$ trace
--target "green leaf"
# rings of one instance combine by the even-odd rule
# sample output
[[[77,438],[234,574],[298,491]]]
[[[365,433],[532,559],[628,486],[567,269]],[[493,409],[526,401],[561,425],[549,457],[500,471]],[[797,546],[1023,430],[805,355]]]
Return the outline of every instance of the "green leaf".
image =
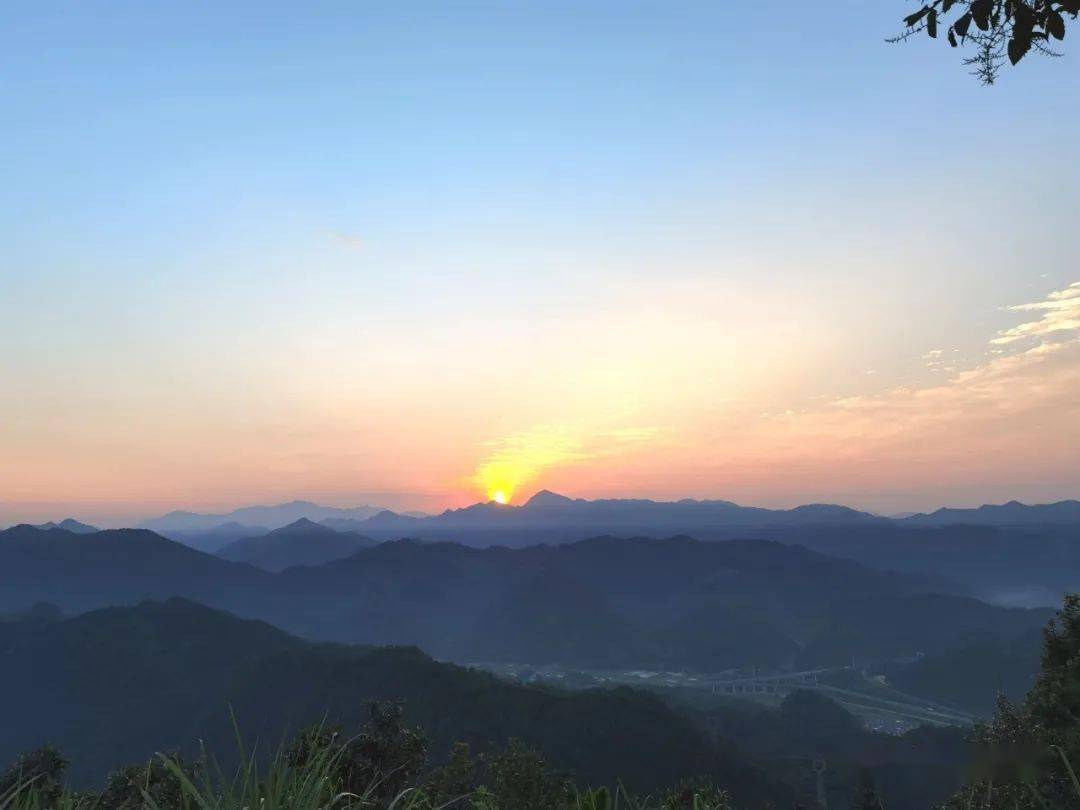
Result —
[[[990,25],[990,17],[993,10],[993,4],[992,0],[975,0],[970,7],[970,13],[976,25],[980,30],[985,31],[989,29]]]
[[[1045,26],[1047,32],[1059,40],[1063,40],[1065,35],[1065,23],[1063,17],[1055,11],[1049,11]]]
[[[1007,49],[1011,64],[1015,66],[1024,56],[1030,48],[1031,43],[1030,38],[1015,37],[1009,41]]]
[[[927,17],[927,32],[931,38],[936,38],[938,29],[937,22],[937,10],[931,10]]]
[[[958,47],[958,43],[954,32],[951,27],[947,34],[947,38],[949,43],[953,48]]]
[[[906,17],[904,20],[906,26],[911,27],[915,25],[925,17],[931,10],[929,6],[925,6],[918,11]]]
[[[1024,2],[1017,2],[1013,7],[1013,17],[1016,25],[1026,32],[1033,30],[1036,23],[1036,16],[1034,11]]]

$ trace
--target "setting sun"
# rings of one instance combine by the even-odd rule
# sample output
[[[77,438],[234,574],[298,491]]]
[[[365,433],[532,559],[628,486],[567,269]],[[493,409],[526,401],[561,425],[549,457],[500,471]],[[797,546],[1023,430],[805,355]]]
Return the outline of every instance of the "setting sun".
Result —
[[[490,501],[491,500],[499,504],[505,505],[508,503],[509,499],[505,491],[500,490],[491,493]]]

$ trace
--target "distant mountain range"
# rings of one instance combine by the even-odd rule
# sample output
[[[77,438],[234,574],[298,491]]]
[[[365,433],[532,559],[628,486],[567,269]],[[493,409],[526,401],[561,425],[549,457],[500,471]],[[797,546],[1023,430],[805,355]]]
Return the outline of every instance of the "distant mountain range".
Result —
[[[380,540],[408,537],[425,540],[458,542],[475,547],[498,545],[520,547],[542,543],[571,542],[600,534],[662,536],[686,534],[703,539],[726,539],[736,537],[766,537],[778,539],[826,527],[858,530],[879,528],[972,525],[1006,528],[1054,526],[1080,526],[1080,500],[1029,506],[1015,502],[975,509],[943,509],[933,513],[912,515],[899,519],[887,518],[833,504],[811,504],[783,510],[749,507],[722,500],[685,500],[668,502],[639,499],[573,499],[545,490],[518,507],[487,502],[424,517],[383,510],[367,516],[341,515],[311,519],[340,531],[354,531]]]
[[[902,571],[964,584],[973,594],[997,603],[1025,606],[1058,605],[1062,592],[1078,588],[1080,573],[1080,500],[1032,506],[1013,502],[970,509],[942,509],[932,513],[886,518],[836,505],[816,504],[781,510],[746,507],[726,501],[656,501],[636,499],[582,500],[542,491],[518,507],[483,502],[429,517],[366,507],[341,509],[300,501],[270,507],[250,507],[219,516],[177,512],[143,524],[173,526],[156,532],[193,548],[273,570],[325,562],[348,555],[362,544],[407,538],[428,542],[451,542],[478,548],[497,546],[520,548],[536,545],[569,543],[601,535],[665,537],[684,534],[705,541],[756,538],[803,546],[880,569]],[[291,529],[261,545],[254,540],[301,520],[308,528],[303,539]],[[336,538],[311,528],[315,525],[361,538]],[[93,528],[69,519],[64,525],[81,533]],[[270,525],[299,512],[307,513],[278,527]]]
[[[503,545],[518,547],[544,542],[567,542],[601,534],[666,536],[686,533],[706,539],[756,535],[793,528],[890,526],[919,527],[965,525],[1003,528],[1080,526],[1080,501],[1068,500],[1049,504],[1027,505],[1015,501],[969,509],[943,508],[934,512],[884,517],[834,504],[810,504],[782,510],[743,506],[723,500],[574,499],[543,489],[518,507],[489,502],[429,515],[417,512],[397,512],[373,506],[338,508],[301,500],[275,505],[246,507],[219,514],[176,511],[143,522],[139,526],[204,550],[216,551],[233,541],[279,529],[303,519],[342,532],[356,532],[379,539],[413,538],[459,542],[472,546]],[[59,527],[83,533],[97,529],[69,518],[61,523],[42,524],[43,528]]]
[[[67,518],[57,522],[50,522],[36,525],[35,528],[44,530],[59,529],[77,534],[88,534],[100,531],[99,529],[93,526],[83,523],[72,518]]]
[[[969,525],[1012,527],[1039,525],[1080,525],[1080,500],[1067,500],[1049,504],[1027,505],[1014,500],[1000,505],[985,505],[971,509],[941,508],[932,513],[912,515],[903,519],[905,523],[937,526],[962,524]]]
[[[298,500],[287,503],[268,506],[254,506],[239,508],[224,514],[209,514],[184,511],[173,511],[161,517],[144,521],[139,527],[165,534],[172,533],[193,533],[210,531],[224,524],[233,523],[269,529],[280,528],[303,518],[315,522],[333,518],[359,520],[370,517],[384,511],[381,507],[363,506],[344,508],[324,506],[307,501]]]
[[[20,611],[38,602],[52,602],[68,613],[177,595],[270,623],[309,638],[367,644],[415,644],[438,657],[460,661],[498,661],[590,667],[675,668],[714,673],[728,668],[837,665],[945,651],[960,643],[1008,639],[1026,632],[1037,632],[1049,615],[1048,611],[1008,610],[964,597],[957,586],[925,577],[885,572],[795,546],[760,540],[703,542],[684,537],[662,539],[602,537],[554,546],[475,549],[452,543],[383,542],[321,565],[289,567],[278,574],[195,550],[145,530],[108,530],[89,535],[21,526],[0,533],[0,612]],[[299,545],[340,537],[301,526],[306,531],[276,535]],[[249,551],[257,562],[277,568],[283,561],[261,557],[256,542]]]

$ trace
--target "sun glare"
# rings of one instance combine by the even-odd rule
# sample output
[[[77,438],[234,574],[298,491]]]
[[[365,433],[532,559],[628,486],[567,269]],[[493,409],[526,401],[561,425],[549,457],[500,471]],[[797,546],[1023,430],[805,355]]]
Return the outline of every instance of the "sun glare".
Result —
[[[478,492],[486,494],[488,500],[501,504],[509,504],[522,486],[535,480],[544,471],[557,466],[585,459],[590,456],[581,449],[581,439],[576,430],[554,426],[541,426],[525,432],[511,435],[489,443],[491,453],[481,460],[471,480]]]

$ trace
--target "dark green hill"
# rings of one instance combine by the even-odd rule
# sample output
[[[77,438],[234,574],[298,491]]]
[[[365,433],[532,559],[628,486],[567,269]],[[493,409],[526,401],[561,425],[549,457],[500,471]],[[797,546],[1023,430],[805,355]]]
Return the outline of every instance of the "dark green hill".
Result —
[[[595,783],[613,784],[620,779],[640,790],[650,790],[694,774],[709,773],[747,799],[788,799],[783,788],[769,786],[750,762],[728,746],[715,747],[691,721],[648,694],[627,690],[566,693],[505,683],[486,674],[435,661],[413,648],[364,648],[306,643],[260,622],[246,621],[181,599],[92,612],[72,619],[43,623],[6,622],[0,625],[0,758],[8,762],[19,752],[51,740],[73,760],[77,782],[98,782],[113,766],[144,760],[158,750],[174,749],[193,754],[197,739],[224,757],[236,749],[229,714],[231,706],[250,745],[256,736],[265,745],[275,745],[300,726],[326,719],[354,728],[364,719],[366,700],[404,700],[407,720],[423,727],[431,738],[434,759],[443,758],[454,741],[464,740],[483,750],[517,737],[545,752],[552,763]]]
[[[536,664],[573,662],[581,666],[606,668],[638,666],[647,652],[642,636],[631,622],[612,608],[602,594],[564,571],[545,570],[483,611],[478,619],[469,648],[469,657],[484,661],[511,661]]]
[[[866,664],[919,655],[936,655],[974,644],[989,642],[1004,644],[1036,633],[1052,616],[1054,611],[1047,609],[1000,608],[966,597],[932,594],[836,600],[830,607],[821,630],[802,651],[798,662],[801,667],[837,666],[850,663],[853,656]]]
[[[927,656],[906,666],[891,667],[888,672],[889,682],[900,690],[932,700],[956,706],[983,717],[991,716],[995,708],[998,695],[1002,693],[1018,704],[1034,684],[1039,667],[1043,639],[1041,631],[1032,630],[1009,639],[973,641],[939,653]]]
[[[111,604],[128,604],[143,600],[182,596],[210,604],[240,608],[254,605],[270,587],[270,575],[245,565],[225,561],[171,541],[147,530],[127,529],[102,531],[91,534],[77,534],[59,529],[43,530],[24,525],[0,532],[0,610],[21,610],[36,602],[53,602],[66,612],[79,612]]]
[[[773,669],[791,665],[798,655],[799,647],[791,638],[777,630],[767,619],[760,618],[750,611],[744,612],[721,601],[705,605],[652,634],[662,665],[668,662],[678,662],[683,666],[700,672],[717,672],[731,668],[751,668],[756,666]]]

